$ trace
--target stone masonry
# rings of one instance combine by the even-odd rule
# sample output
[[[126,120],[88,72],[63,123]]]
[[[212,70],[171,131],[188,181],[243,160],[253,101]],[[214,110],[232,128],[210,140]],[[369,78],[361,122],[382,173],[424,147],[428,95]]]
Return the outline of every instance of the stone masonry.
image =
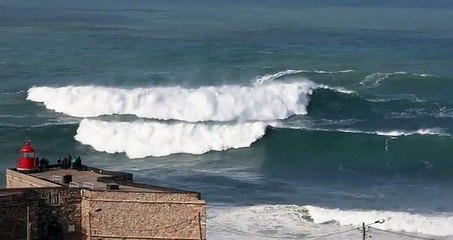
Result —
[[[72,174],[79,175],[91,180],[98,179],[94,186],[98,187],[113,182],[121,184],[118,190],[99,188],[71,188],[67,185],[48,180],[46,173],[34,174],[26,174],[8,168],[6,176],[8,189],[0,190],[0,206],[4,206],[0,212],[0,239],[26,239],[27,229],[27,214],[30,224],[31,239],[49,239],[57,223],[63,233],[81,233],[88,239],[206,239],[206,202],[200,198],[200,193],[134,183],[131,174],[108,172],[103,171],[93,172],[72,172]],[[50,169],[49,174],[58,173],[59,169],[53,172]]]

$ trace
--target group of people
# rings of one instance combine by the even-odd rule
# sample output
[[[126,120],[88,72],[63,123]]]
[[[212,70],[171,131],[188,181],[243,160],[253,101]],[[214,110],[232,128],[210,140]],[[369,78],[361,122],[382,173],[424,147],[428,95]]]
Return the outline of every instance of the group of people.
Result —
[[[36,157],[35,160],[35,162],[39,164],[39,168],[40,170],[47,169],[49,166],[49,160],[46,158],[41,158],[41,159],[38,157]]]
[[[63,160],[60,156],[57,161],[57,162],[60,167],[64,169],[75,169],[79,170],[82,169],[82,161],[80,157],[75,158],[69,154],[65,156],[64,156]]]

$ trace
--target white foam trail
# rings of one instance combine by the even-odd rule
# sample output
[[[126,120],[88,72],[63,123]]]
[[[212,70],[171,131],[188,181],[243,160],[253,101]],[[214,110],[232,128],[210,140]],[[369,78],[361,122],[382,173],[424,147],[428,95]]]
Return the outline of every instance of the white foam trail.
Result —
[[[340,128],[336,129],[318,128],[309,127],[305,126],[301,126],[297,125],[299,123],[293,123],[287,124],[289,123],[275,122],[269,122],[269,125],[273,127],[280,128],[296,129],[313,131],[334,132],[339,132],[359,134],[368,134],[384,136],[395,137],[403,136],[420,135],[430,135],[447,136],[451,136],[443,130],[439,128],[432,128],[420,129],[411,131],[401,130],[379,131],[366,131],[354,129],[346,129]]]
[[[187,89],[179,87],[159,87],[131,89],[132,90],[95,86],[71,86],[55,88],[51,87],[33,87],[28,90],[28,100],[44,103],[47,108],[76,117],[92,117],[115,114],[131,114],[141,117],[165,120],[173,119],[193,122],[206,121],[260,120],[284,119],[295,114],[307,114],[306,108],[309,101],[309,97],[315,84],[307,79],[296,83],[273,83],[248,87],[234,85],[203,87],[195,89]]]
[[[398,130],[390,131],[378,131],[374,132],[375,134],[385,136],[394,136],[392,137],[401,136],[420,135],[433,135],[448,136],[450,135],[445,133],[440,129],[435,128],[432,128],[428,129],[421,129],[414,131],[402,131]]]
[[[356,92],[342,87],[332,87],[327,85],[319,84],[316,88],[328,89],[331,90],[346,94],[352,94]]]
[[[281,77],[288,75],[296,74],[304,72],[304,70],[284,70],[286,71],[281,71],[274,74],[269,74],[255,78],[255,84],[262,84],[267,82],[272,81]]]
[[[308,211],[314,222],[319,224],[331,221],[335,221],[342,225],[353,225],[358,226],[363,222],[368,223],[372,223],[379,219],[383,219],[386,221],[382,224],[375,224],[373,227],[386,230],[397,231],[401,231],[417,233],[440,236],[444,236],[453,235],[453,214],[427,215],[413,214],[402,212],[367,210],[351,210],[329,209],[313,206],[304,206]]]
[[[399,71],[397,72],[391,72],[387,73],[377,72],[366,76],[359,84],[367,87],[371,88],[379,86],[382,81],[392,76],[397,75],[409,75],[415,77],[435,77],[435,75],[429,74],[411,74],[403,71]]]
[[[273,81],[284,76],[288,75],[292,75],[300,73],[312,73],[325,74],[346,73],[355,72],[355,70],[348,69],[348,70],[331,71],[317,70],[295,70],[290,69],[282,71],[272,74],[268,74],[256,78],[254,83],[257,84],[262,84],[266,82]]]
[[[274,74],[269,74],[259,77],[256,78],[254,84],[257,85],[268,83],[277,79],[284,76],[294,74],[306,72],[315,73],[324,73],[328,74],[339,73],[346,73],[353,72],[356,70],[351,70],[331,71],[327,71],[317,70],[313,71],[307,70],[287,70],[279,72],[278,72]],[[313,88],[318,88],[327,89],[335,91],[346,94],[351,94],[355,93],[354,91],[341,87],[333,87],[326,85],[322,84],[318,84],[313,86]]]
[[[349,133],[370,134],[393,137],[403,136],[420,135],[435,135],[444,136],[448,136],[450,135],[442,131],[442,129],[436,128],[429,128],[427,129],[420,129],[412,131],[399,130],[383,131],[364,131],[352,129],[335,129],[334,131],[344,132]],[[332,130],[328,130],[326,131],[330,131]]]
[[[130,158],[141,158],[149,156],[163,156],[178,153],[202,154],[213,150],[220,151],[235,148],[247,147],[260,138],[265,134],[266,124],[261,122],[249,123],[227,124],[214,124],[170,123],[148,122],[139,121],[135,122],[110,122],[84,119],[80,122],[75,139],[80,142],[91,146],[98,151],[104,151],[108,153],[120,153],[124,152]]]

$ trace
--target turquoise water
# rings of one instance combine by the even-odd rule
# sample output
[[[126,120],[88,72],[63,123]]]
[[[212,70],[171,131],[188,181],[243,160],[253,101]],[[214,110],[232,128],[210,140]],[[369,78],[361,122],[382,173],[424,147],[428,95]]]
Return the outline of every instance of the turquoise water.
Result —
[[[453,4],[448,1],[322,1],[160,1],[47,1],[0,1],[0,148],[2,169],[13,167],[24,139],[29,136],[38,154],[53,159],[65,154],[80,155],[85,163],[102,168],[132,172],[140,181],[200,191],[208,203],[208,238],[213,239],[264,239],[268,237],[289,239],[347,230],[364,222],[386,219],[381,229],[446,240],[453,235],[453,205],[450,200],[453,195],[453,68]],[[358,231],[333,236],[329,239],[359,238]],[[393,236],[376,230],[371,236],[389,239]]]

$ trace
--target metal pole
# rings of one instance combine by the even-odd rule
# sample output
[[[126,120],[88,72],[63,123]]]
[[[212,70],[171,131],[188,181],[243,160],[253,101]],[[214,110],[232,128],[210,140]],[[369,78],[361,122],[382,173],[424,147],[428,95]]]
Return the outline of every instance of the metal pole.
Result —
[[[30,208],[31,207],[27,206],[27,227],[26,225],[27,229],[27,240],[30,240],[31,239],[30,228]]]
[[[362,239],[365,240],[366,238],[366,227],[364,221],[362,224]]]

